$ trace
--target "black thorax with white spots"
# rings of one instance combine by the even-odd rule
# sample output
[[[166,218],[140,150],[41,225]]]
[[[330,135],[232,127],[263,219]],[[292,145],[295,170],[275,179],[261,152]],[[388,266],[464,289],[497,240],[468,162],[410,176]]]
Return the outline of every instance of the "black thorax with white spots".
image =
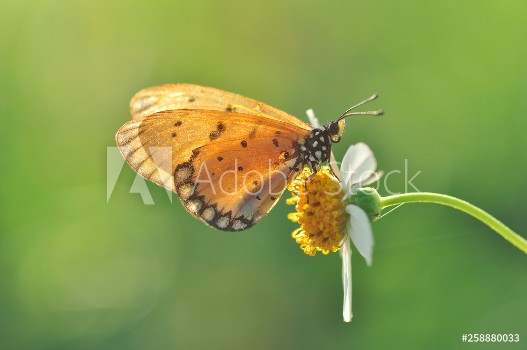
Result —
[[[317,171],[321,162],[329,161],[330,159],[332,142],[331,142],[329,130],[325,126],[313,129],[309,136],[306,138],[304,143],[300,145],[300,150],[303,163],[309,165],[315,173]]]

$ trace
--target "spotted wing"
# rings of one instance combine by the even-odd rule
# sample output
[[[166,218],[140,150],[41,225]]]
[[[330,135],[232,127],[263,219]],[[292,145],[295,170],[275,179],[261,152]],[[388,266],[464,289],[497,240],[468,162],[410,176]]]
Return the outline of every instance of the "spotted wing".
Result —
[[[130,109],[133,119],[144,117],[159,111],[167,110],[188,109],[207,110],[230,111],[264,117],[285,122],[306,130],[313,129],[310,125],[278,109],[261,102],[233,93],[213,88],[190,84],[168,84],[144,89],[138,92],[132,99],[130,105]]]
[[[246,229],[258,222],[276,203],[289,182],[298,175],[303,166],[300,155],[300,149],[308,132],[298,127],[273,119],[233,112],[188,110],[173,110],[159,112],[144,118],[135,119],[125,124],[117,133],[116,140],[121,152],[133,169],[146,178],[178,194],[185,208],[193,215],[212,227],[227,231],[238,231]]]

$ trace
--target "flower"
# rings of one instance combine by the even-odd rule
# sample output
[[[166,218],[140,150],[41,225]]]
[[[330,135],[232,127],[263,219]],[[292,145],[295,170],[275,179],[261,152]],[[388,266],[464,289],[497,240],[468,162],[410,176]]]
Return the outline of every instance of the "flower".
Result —
[[[368,265],[371,266],[374,241],[370,222],[378,213],[373,210],[364,211],[355,200],[356,195],[362,191],[361,187],[374,182],[380,178],[381,174],[376,172],[376,160],[370,148],[363,142],[349,147],[343,159],[340,170],[332,165],[336,164],[332,153],[331,158],[331,164],[334,175],[341,177],[340,181],[333,175],[329,166],[322,166],[317,173],[313,174],[309,168],[305,168],[301,174],[290,184],[289,189],[292,193],[292,197],[287,200],[287,204],[296,204],[296,212],[289,214],[288,218],[302,226],[292,232],[292,236],[299,244],[304,253],[313,256],[319,251],[326,255],[330,252],[340,251],[342,262],[342,279],[344,292],[343,317],[345,322],[350,322],[352,317],[351,297],[352,293],[351,264],[351,240]],[[307,113],[313,126],[320,125],[310,109]]]
[[[370,222],[379,219],[382,209],[393,206],[400,206],[406,203],[434,203],[449,206],[471,215],[487,225],[521,250],[527,253],[527,240],[510,229],[501,222],[483,210],[461,199],[441,194],[426,192],[419,192],[396,194],[386,197],[380,197],[375,188],[363,187],[379,180],[383,173],[376,172],[376,160],[370,148],[362,142],[349,147],[344,157],[340,170],[334,166],[335,157],[331,153],[330,166],[323,165],[315,174],[310,168],[305,168],[288,188],[292,193],[292,197],[286,203],[296,205],[296,212],[288,215],[292,221],[300,223],[301,227],[295,230],[292,235],[305,253],[313,257],[319,251],[326,255],[331,251],[339,251],[342,259],[342,279],[344,292],[343,317],[345,322],[350,322],[352,317],[351,241],[365,259],[367,264],[371,266],[374,241]],[[313,126],[320,126],[311,109],[306,112]]]
[[[339,182],[333,175],[329,166],[322,166],[318,172],[314,174],[308,167],[287,187],[294,195],[287,200],[287,204],[296,204],[296,212],[288,215],[289,220],[300,223],[301,227],[293,231],[292,236],[300,246],[304,253],[311,256],[315,256],[318,250],[325,255],[339,250],[343,241],[346,225],[346,213],[343,198],[345,194]]]

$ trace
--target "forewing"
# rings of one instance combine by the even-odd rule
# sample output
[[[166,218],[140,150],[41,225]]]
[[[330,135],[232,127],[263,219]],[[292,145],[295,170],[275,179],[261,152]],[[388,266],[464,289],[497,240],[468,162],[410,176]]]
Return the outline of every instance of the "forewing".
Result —
[[[213,88],[190,84],[169,84],[147,88],[140,91],[132,98],[130,105],[130,109],[133,119],[144,117],[163,110],[173,110],[186,109],[207,110],[230,111],[253,115],[260,116],[285,122],[306,130],[311,130],[311,126],[295,117],[288,114],[278,109],[261,102],[233,93]]]
[[[240,231],[253,226],[274,206],[290,181],[297,176],[303,165],[300,160],[299,148],[308,132],[295,126],[273,119],[233,112],[188,110],[172,110],[160,112],[128,122],[117,133],[116,140],[121,152],[133,169],[146,178],[177,193],[186,209],[193,215],[212,227],[227,231]]]

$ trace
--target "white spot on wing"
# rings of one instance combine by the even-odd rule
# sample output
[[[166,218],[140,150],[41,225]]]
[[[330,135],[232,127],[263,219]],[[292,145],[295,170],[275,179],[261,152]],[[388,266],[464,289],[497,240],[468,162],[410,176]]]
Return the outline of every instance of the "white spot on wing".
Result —
[[[200,200],[196,199],[189,202],[188,203],[187,209],[192,213],[195,214],[197,214],[201,208],[203,203]]]
[[[233,229],[236,230],[241,230],[245,228],[246,226],[247,228],[247,224],[244,223],[240,220],[236,220],[233,225]]]
[[[180,183],[181,182],[185,181],[191,174],[191,171],[188,166],[183,166],[185,167],[182,167],[176,171],[176,182]]]
[[[202,218],[207,221],[211,221],[214,218],[215,212],[214,208],[210,207],[206,209],[205,209],[202,214]]]
[[[218,228],[223,229],[227,227],[229,223],[229,217],[227,216],[223,216],[218,220],[216,224]]]
[[[178,193],[181,198],[181,199],[186,200],[194,193],[194,185],[190,183],[189,184],[185,184],[179,187],[179,193]]]

